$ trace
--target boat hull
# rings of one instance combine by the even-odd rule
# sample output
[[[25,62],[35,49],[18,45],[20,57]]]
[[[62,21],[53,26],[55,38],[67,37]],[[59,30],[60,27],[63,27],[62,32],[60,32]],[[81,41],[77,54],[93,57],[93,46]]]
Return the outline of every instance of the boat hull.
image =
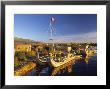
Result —
[[[43,62],[38,59],[37,58],[36,63],[40,66],[44,66],[48,64],[48,62]]]
[[[54,67],[58,67],[70,62],[72,62],[76,60],[81,58],[81,56],[77,55],[79,56],[68,57],[67,60],[66,60],[63,62],[56,62],[52,59],[49,61],[51,61],[51,65]]]

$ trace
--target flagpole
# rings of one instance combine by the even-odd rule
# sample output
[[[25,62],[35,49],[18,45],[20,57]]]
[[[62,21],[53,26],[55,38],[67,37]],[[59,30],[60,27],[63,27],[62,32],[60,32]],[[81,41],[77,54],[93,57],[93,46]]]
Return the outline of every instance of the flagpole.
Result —
[[[52,21],[52,17],[50,20],[50,28],[49,26],[50,30],[50,39],[52,42],[52,49],[54,52],[54,47],[53,36],[53,32]]]

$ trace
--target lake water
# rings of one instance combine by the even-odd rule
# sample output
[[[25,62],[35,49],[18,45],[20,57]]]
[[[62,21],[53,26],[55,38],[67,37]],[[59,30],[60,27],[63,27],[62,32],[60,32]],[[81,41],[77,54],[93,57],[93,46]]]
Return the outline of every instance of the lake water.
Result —
[[[97,76],[97,55],[96,54],[92,56],[88,61],[88,63],[85,62],[87,61],[79,60],[78,60],[73,64],[72,65],[69,72],[68,71],[67,69],[64,69],[58,72],[58,74],[57,72],[55,76]],[[27,73],[26,76],[50,76],[52,73],[54,69],[53,69],[49,66],[45,67],[45,66],[42,68],[38,68],[40,69],[36,68]]]

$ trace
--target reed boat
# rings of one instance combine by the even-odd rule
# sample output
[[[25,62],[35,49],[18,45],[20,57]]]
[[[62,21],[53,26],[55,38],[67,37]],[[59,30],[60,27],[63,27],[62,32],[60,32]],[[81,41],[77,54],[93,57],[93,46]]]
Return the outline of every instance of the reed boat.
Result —
[[[72,54],[68,54],[68,55],[67,59],[62,62],[57,62],[53,60],[55,59],[51,59],[50,61],[52,66],[54,67],[58,67],[70,62],[73,61],[80,59],[81,57],[82,56],[78,55],[73,56]]]
[[[92,55],[97,53],[97,50],[92,50],[88,52],[86,52],[86,58],[88,58],[92,56]]]
[[[44,60],[38,59],[36,60],[38,65],[43,66],[45,66],[49,64],[49,60]]]

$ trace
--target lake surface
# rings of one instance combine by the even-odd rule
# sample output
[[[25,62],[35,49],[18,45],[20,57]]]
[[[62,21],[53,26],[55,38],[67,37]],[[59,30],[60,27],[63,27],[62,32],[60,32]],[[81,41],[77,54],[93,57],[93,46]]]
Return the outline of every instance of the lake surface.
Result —
[[[88,62],[82,60],[78,60],[74,63],[72,64],[71,68],[67,68],[63,69],[55,74],[55,76],[97,76],[97,54],[94,55],[90,58],[89,58]],[[51,75],[53,71],[54,70],[56,69],[52,69],[50,66],[46,66],[45,68],[45,66],[41,68],[36,68],[30,71],[25,75],[28,76],[51,76]]]

